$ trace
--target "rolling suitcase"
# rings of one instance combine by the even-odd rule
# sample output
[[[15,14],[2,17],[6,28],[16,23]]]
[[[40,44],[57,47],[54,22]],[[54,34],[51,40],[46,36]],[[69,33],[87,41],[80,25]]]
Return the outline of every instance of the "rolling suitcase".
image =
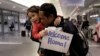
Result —
[[[26,31],[24,30],[22,31],[21,32],[21,36],[24,37],[26,36]]]

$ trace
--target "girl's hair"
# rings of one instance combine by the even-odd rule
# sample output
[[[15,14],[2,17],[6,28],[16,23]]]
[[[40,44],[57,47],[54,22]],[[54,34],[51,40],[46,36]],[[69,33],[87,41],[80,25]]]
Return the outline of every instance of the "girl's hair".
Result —
[[[27,9],[27,16],[29,12],[35,13],[33,12],[38,13],[39,13],[39,6],[34,6],[36,5],[32,6],[31,7]]]
[[[27,16],[29,12],[33,13],[37,13],[38,15],[40,7],[38,6],[34,6],[36,5],[32,6],[27,10]],[[39,17],[38,21],[39,19],[39,23],[41,21]]]

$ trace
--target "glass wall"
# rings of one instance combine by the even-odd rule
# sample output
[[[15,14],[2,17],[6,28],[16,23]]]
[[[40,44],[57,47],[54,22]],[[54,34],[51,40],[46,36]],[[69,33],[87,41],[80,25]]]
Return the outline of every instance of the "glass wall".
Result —
[[[19,22],[18,16],[14,16],[15,21],[14,19],[15,25],[15,30],[18,31],[19,29],[18,30],[19,26],[18,24],[19,24],[18,20]]]
[[[0,11],[0,34],[2,31],[2,27],[1,22],[2,18],[1,17],[1,9]]]
[[[15,31],[18,31],[19,29],[19,14],[15,12],[12,12],[13,21],[15,26]]]
[[[0,34],[1,32],[1,14],[0,16]]]
[[[9,27],[8,25],[9,21],[8,20],[8,16],[6,15],[3,16],[4,22],[4,31],[5,33],[10,32],[7,30],[9,30],[8,26]]]
[[[12,24],[12,22],[14,26],[13,31],[18,31],[20,26],[18,25],[19,23],[19,12],[12,11],[3,9],[0,9],[0,11],[3,13],[0,13],[0,33],[4,33],[3,34],[7,33],[12,32],[10,28]],[[1,17],[1,15],[2,15],[2,16]]]

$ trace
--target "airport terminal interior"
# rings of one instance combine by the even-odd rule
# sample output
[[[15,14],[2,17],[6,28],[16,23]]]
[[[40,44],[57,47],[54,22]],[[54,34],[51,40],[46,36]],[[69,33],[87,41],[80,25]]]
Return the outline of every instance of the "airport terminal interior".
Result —
[[[89,24],[88,29],[84,30],[83,31],[88,41],[89,45],[89,53],[88,51],[87,56],[100,56],[100,0],[0,0],[0,56],[39,56],[37,52],[37,51],[39,47],[39,43],[35,42],[30,39],[31,33],[30,33],[28,37],[27,32],[24,25],[25,21],[28,19],[27,14],[27,9],[32,6],[35,5],[40,6],[44,3],[50,3],[54,4],[55,8],[56,6],[57,14],[63,16],[66,20],[66,18],[70,17],[70,20],[73,19],[79,22],[77,23],[80,24],[80,27],[77,29],[81,29],[82,25],[81,27],[82,22],[86,19],[88,20]],[[26,36],[22,36],[21,34],[23,30],[24,31],[26,32]],[[13,23],[14,24],[14,28],[12,29],[10,29],[10,25]],[[96,30],[96,26],[99,24],[98,30]],[[94,33],[95,31],[96,33],[96,34]]]

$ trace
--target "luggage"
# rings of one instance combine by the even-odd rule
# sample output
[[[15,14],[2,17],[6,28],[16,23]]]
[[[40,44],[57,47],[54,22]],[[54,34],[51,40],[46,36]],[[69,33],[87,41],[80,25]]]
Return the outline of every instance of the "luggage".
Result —
[[[26,36],[26,31],[24,30],[21,31],[21,36],[24,37]]]

